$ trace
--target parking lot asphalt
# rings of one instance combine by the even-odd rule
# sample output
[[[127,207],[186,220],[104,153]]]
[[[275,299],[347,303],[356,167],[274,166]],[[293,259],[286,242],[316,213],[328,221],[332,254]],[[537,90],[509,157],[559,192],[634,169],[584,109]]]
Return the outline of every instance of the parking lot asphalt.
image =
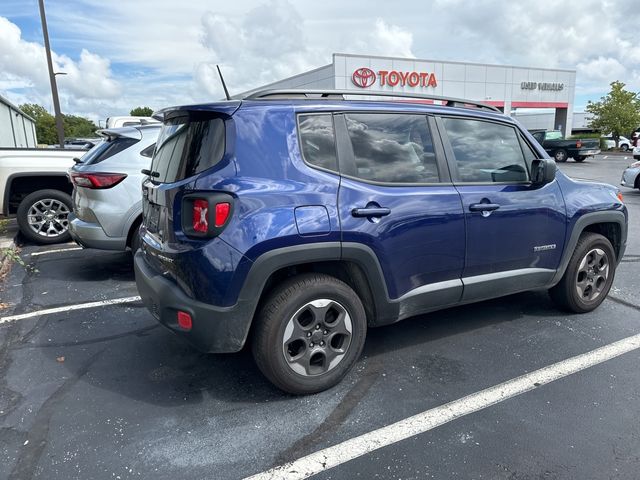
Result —
[[[640,334],[640,192],[622,188],[630,213],[629,242],[609,297],[594,313],[571,316],[555,309],[545,292],[532,292],[437,312],[369,331],[365,351],[356,368],[337,388],[304,398],[286,395],[271,386],[261,375],[247,350],[233,355],[201,355],[157,324],[137,299],[130,254],[77,249],[71,244],[44,247],[24,244],[21,254],[27,268],[15,264],[2,284],[0,322],[0,478],[15,479],[239,479],[272,469],[326,448],[339,452],[341,444],[362,435],[375,435],[379,429],[592,350]],[[407,479],[437,478],[540,479],[637,479],[640,465],[640,349],[633,350],[432,428],[389,444],[380,435],[381,448],[328,469],[321,465],[315,478],[332,479],[358,478]],[[603,155],[580,164],[569,161],[559,167],[570,176],[617,184],[631,157]],[[275,472],[271,478],[302,478]],[[124,303],[107,304],[116,298]]]

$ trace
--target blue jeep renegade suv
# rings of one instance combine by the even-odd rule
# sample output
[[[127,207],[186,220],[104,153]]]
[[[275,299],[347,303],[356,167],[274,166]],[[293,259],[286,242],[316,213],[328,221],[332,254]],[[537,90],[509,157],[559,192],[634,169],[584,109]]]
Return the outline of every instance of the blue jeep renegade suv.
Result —
[[[259,369],[278,387],[292,393],[314,393],[337,384],[353,366],[363,349],[367,328],[387,324],[430,311],[534,289],[549,289],[554,302],[570,312],[589,312],[598,306],[608,293],[626,244],[627,211],[615,188],[606,184],[577,182],[562,174],[538,143],[512,119],[481,103],[451,99],[428,105],[423,98],[375,101],[346,100],[339,91],[263,91],[237,101],[169,108],[157,113],[164,122],[147,179],[143,182],[144,220],[141,229],[142,245],[135,257],[136,282],[143,300],[155,318],[205,352],[236,352],[249,340]]]

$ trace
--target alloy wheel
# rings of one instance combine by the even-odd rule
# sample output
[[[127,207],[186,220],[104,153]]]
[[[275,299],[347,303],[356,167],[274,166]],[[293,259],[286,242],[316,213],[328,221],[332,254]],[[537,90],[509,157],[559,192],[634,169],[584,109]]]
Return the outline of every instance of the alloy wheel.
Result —
[[[351,343],[353,328],[351,318],[345,307],[336,301],[328,299],[318,299],[307,303],[299,309],[290,319],[285,328],[282,341],[283,353],[287,364],[294,372],[303,376],[314,376],[323,374],[333,369],[341,362],[348,350]]]
[[[610,272],[610,266],[609,259],[605,251],[599,248],[595,248],[588,251],[579,264],[576,280],[576,289],[580,298],[585,301],[592,301],[598,298],[602,293],[606,285]]]
[[[69,208],[62,201],[54,199],[42,199],[30,206],[27,216],[28,224],[32,231],[38,235],[43,237],[52,238],[60,236],[67,232],[69,223],[68,222]]]

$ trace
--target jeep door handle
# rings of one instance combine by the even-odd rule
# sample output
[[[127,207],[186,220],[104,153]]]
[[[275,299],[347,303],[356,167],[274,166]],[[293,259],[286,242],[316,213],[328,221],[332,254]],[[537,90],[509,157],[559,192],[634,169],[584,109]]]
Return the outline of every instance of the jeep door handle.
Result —
[[[353,217],[381,217],[389,215],[392,211],[388,208],[380,207],[375,208],[371,207],[366,208],[354,208],[351,213]]]
[[[496,210],[500,208],[500,205],[492,203],[477,203],[473,204],[469,204],[469,210],[473,212],[492,211]]]

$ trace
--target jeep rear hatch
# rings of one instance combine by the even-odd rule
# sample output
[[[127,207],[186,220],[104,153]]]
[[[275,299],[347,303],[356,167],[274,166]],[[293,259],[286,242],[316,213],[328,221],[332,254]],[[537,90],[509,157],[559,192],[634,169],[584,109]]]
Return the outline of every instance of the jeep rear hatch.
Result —
[[[239,101],[208,105],[170,108],[154,113],[155,118],[163,121],[163,127],[158,139],[150,171],[151,180],[155,183],[171,183],[193,176],[214,165],[219,161],[224,153],[225,143],[225,128],[223,119],[232,115],[240,105]]]
[[[162,112],[159,116],[163,121],[163,126],[157,141],[155,151],[148,177],[143,183],[143,228],[160,250],[166,250],[167,243],[177,242],[175,232],[183,229],[181,225],[174,225],[174,208],[182,209],[180,204],[186,191],[193,190],[198,174],[215,167],[220,169],[231,168],[230,174],[235,175],[235,165],[231,162],[222,162],[227,142],[226,133],[226,122],[241,102],[227,102],[220,104],[170,109]],[[198,201],[188,213],[202,205]],[[215,204],[201,211],[213,211]],[[199,236],[199,230],[194,236]]]

